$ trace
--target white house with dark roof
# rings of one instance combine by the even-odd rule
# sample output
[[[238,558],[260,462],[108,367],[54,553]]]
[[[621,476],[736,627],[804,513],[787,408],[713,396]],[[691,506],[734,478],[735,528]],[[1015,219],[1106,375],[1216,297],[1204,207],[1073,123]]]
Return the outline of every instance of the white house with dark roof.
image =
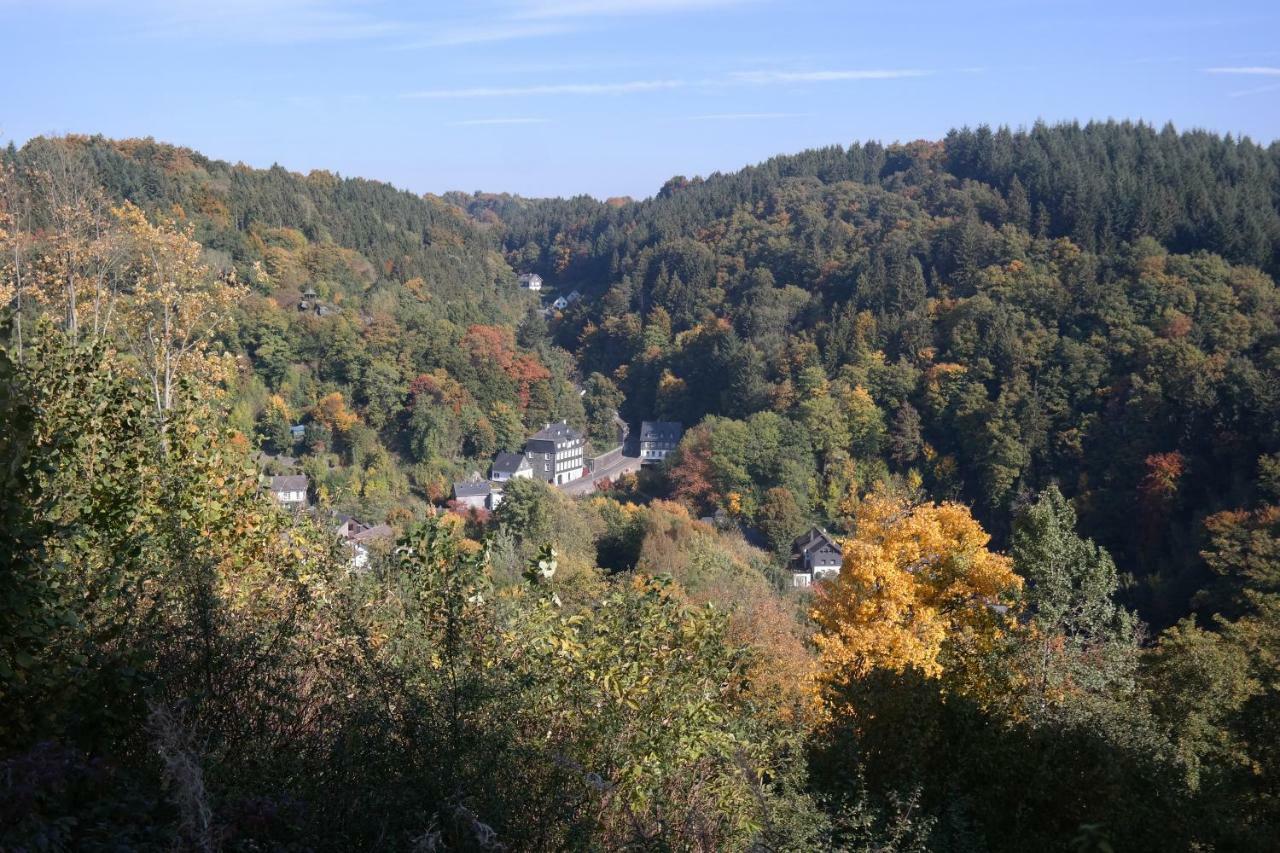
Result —
[[[569,303],[565,297],[559,296],[553,301],[552,306],[554,308],[558,311],[563,311],[568,307]]]
[[[528,458],[523,453],[500,452],[495,455],[491,467],[490,478],[491,482],[504,482],[517,478],[533,478],[533,468]]]
[[[842,549],[838,542],[823,529],[813,525],[808,532],[793,541],[791,563],[793,587],[808,587],[812,582],[839,574],[842,562]]]
[[[536,292],[542,290],[543,281],[540,275],[533,273],[523,273],[518,278],[520,288]]]
[[[494,484],[487,480],[477,479],[454,482],[453,488],[454,499],[458,504],[477,509],[493,509],[492,498],[494,491]]]
[[[560,485],[582,478],[585,470],[585,436],[563,421],[555,424],[549,424],[527,440],[524,455],[531,465],[533,475],[549,483]]]
[[[305,508],[308,504],[308,494],[309,482],[306,475],[282,475],[270,477],[269,491],[272,497],[283,506],[290,508]]]
[[[676,422],[642,421],[639,439],[641,465],[655,465],[661,463],[679,445],[683,432],[682,423]]]

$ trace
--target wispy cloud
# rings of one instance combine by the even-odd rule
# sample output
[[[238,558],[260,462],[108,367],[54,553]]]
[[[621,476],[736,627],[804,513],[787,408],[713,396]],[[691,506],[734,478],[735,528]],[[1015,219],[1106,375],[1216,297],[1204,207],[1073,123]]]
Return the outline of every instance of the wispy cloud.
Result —
[[[849,69],[841,70],[786,71],[767,70],[736,72],[730,75],[731,79],[738,82],[754,84],[771,84],[780,83],[879,80],[921,77],[931,75],[930,71],[918,69]]]
[[[498,21],[500,22],[449,26],[426,38],[399,45],[397,49],[408,50],[426,47],[439,47],[490,43],[551,36],[577,32],[581,28],[560,22],[543,21]]]
[[[1228,97],[1235,98],[1245,97],[1255,95],[1276,91],[1280,91],[1280,83],[1276,83],[1228,93]]]
[[[534,96],[577,95],[605,95],[626,94],[674,89],[687,85],[682,80],[640,80],[614,83],[569,83],[504,87],[474,87],[425,90],[405,93],[401,97],[409,99],[465,99]]]
[[[1216,67],[1204,69],[1208,73],[1213,74],[1259,76],[1280,76],[1280,67],[1264,66],[1242,66],[1240,67]]]
[[[530,117],[495,117],[493,118],[484,118],[463,120],[448,122],[449,126],[481,126],[504,125],[531,125],[548,123],[550,119]]]

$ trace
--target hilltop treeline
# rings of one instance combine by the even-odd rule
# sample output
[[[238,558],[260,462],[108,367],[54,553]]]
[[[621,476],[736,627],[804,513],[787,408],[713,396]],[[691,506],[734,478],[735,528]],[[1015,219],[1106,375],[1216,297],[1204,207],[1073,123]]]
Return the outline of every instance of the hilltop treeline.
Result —
[[[618,381],[633,418],[652,413],[694,425],[710,414],[744,422],[743,436],[731,439],[733,425],[714,421],[699,436],[713,482],[689,486],[707,504],[725,505],[733,493],[759,508],[772,488],[774,509],[840,524],[844,495],[891,472],[918,474],[931,494],[964,498],[1003,542],[1011,509],[1022,496],[1056,481],[1076,503],[1086,529],[1113,550],[1140,585],[1131,594],[1146,616],[1162,624],[1186,613],[1208,574],[1201,558],[1205,516],[1256,500],[1257,459],[1279,449],[1277,351],[1280,304],[1272,278],[1280,255],[1280,149],[1205,133],[1110,123],[953,131],[943,142],[884,147],[877,143],[811,151],[703,180],[673,179],[650,201],[622,205],[485,196],[452,199],[505,222],[507,255],[555,280],[589,288],[596,298],[568,314],[555,331],[559,342],[578,353],[581,367]]]

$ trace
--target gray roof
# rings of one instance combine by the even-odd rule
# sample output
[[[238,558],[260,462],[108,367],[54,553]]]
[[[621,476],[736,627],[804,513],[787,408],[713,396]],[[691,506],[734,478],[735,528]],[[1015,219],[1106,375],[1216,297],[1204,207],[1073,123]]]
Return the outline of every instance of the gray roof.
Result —
[[[272,492],[302,491],[306,491],[308,487],[308,479],[306,475],[281,475],[272,477],[270,487]]]
[[[563,421],[555,424],[549,424],[543,429],[531,436],[531,440],[548,440],[552,441],[575,440],[582,438],[582,434]]]
[[[494,474],[501,473],[513,474],[522,468],[530,466],[527,459],[522,453],[500,452],[495,455],[492,464],[491,469]]]
[[[640,437],[641,441],[664,440],[678,440],[682,434],[683,428],[680,422],[643,421],[641,425]]]
[[[453,483],[453,490],[456,498],[486,496],[490,494],[492,490],[491,484],[486,480],[467,480]]]
[[[829,546],[842,554],[842,549],[832,536],[817,526],[813,526],[807,533],[793,541],[793,551],[798,554],[803,554],[825,545]]]
[[[357,542],[366,542],[384,538],[389,538],[395,535],[394,530],[388,525],[383,523],[377,525],[365,527],[364,529],[353,532],[347,537],[348,541]]]

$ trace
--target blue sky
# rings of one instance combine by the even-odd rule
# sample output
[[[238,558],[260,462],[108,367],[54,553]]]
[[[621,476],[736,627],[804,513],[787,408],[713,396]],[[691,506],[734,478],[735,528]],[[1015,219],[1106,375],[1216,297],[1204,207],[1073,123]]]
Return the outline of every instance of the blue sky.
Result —
[[[478,0],[452,3],[366,0],[0,0],[0,138],[22,142],[36,134],[74,132],[157,137],[226,160],[378,178],[418,192],[477,189],[539,195],[650,196],[668,177],[734,169],[784,151],[872,138],[888,142],[941,137],[950,127],[981,124],[1028,125],[1036,120],[1128,118],[1248,135],[1261,143],[1280,138],[1280,2],[1222,0],[984,2],[820,0]]]

